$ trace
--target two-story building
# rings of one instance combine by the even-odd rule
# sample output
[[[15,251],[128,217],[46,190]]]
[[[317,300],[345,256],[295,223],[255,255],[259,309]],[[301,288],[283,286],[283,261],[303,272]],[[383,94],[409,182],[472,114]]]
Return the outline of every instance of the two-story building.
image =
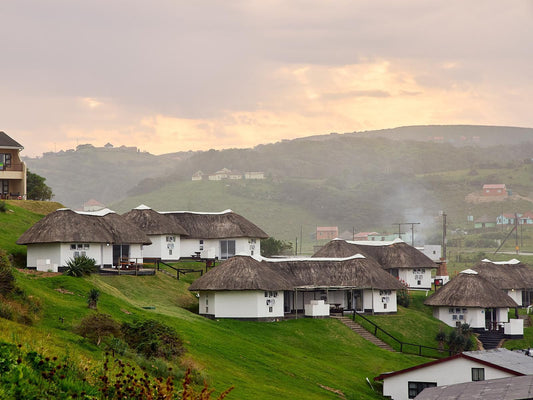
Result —
[[[26,197],[26,164],[20,160],[20,153],[24,147],[5,133],[0,130],[0,198],[5,199],[22,199]]]

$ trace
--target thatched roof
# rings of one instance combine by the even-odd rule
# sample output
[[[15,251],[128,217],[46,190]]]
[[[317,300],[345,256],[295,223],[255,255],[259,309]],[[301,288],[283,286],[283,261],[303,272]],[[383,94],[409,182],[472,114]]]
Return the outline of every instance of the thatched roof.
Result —
[[[287,259],[280,260],[268,259],[259,260],[249,256],[235,256],[214,268],[193,283],[189,289],[194,291],[203,290],[288,290],[325,287],[364,288],[371,288],[387,290],[397,290],[405,288],[400,282],[385,271],[372,260],[361,257],[353,257],[345,259],[299,259],[295,260]]]
[[[424,304],[430,306],[470,307],[489,308],[493,308],[518,307],[517,303],[500,289],[476,272],[472,270],[464,270],[446,284],[440,289],[425,300]]]
[[[522,263],[517,260],[510,260],[506,262],[495,262],[485,259],[471,268],[499,288],[507,290],[514,289],[529,289],[533,288],[533,269]]]
[[[77,242],[123,244],[151,244],[150,239],[137,227],[119,215],[110,210],[106,209],[95,212],[78,212],[68,209],[59,209],[49,214],[33,225],[17,240],[17,244],[24,245],[42,243],[60,243]]]
[[[381,265],[383,269],[408,268],[437,268],[437,265],[428,257],[417,249],[399,239],[391,242],[355,241],[348,241],[336,239],[326,244],[323,248],[318,251],[313,257],[347,257],[354,254],[361,254],[368,258],[372,258]]]
[[[188,233],[175,219],[166,214],[162,214],[146,206],[141,205],[122,215],[127,220],[134,224],[148,235],[163,235],[167,234],[172,235],[187,235]]]
[[[406,288],[399,281],[380,267],[374,260],[363,257],[353,257],[341,260],[317,258],[305,260],[290,261],[290,259],[283,261],[269,261],[276,269],[285,274],[285,276],[292,281],[295,287],[316,286],[334,287],[369,288],[394,290],[398,290]]]
[[[248,256],[234,256],[214,268],[191,284],[188,290],[195,291],[231,291],[254,290],[292,290],[292,285],[280,274],[275,272],[268,263],[262,262]]]
[[[185,212],[162,212],[163,215],[167,215],[184,228],[188,233],[188,238],[201,239],[212,239],[233,238],[246,237],[263,239],[269,237],[264,231],[242,216],[235,213],[229,210],[218,213],[202,213],[183,211]]]

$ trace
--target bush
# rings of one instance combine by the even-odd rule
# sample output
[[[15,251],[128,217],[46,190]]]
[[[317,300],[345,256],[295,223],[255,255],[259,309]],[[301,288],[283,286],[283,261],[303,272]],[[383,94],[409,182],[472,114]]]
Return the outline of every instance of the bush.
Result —
[[[67,261],[67,270],[65,271],[65,275],[77,277],[81,277],[85,275],[89,275],[96,270],[96,261],[92,258],[83,255],[74,258]]]
[[[148,358],[155,357],[162,357],[169,360],[179,356],[183,353],[184,349],[182,340],[173,329],[155,320],[150,319],[142,321],[138,320],[131,323],[123,323],[121,330],[125,340],[132,349]]]
[[[7,207],[5,201],[0,201],[0,211],[1,213],[5,213],[7,211]]]
[[[12,293],[15,288],[15,279],[13,275],[11,267],[11,263],[5,251],[0,249],[0,294],[4,295]]]
[[[88,304],[88,307],[92,309],[97,309],[97,304],[100,294],[100,293],[97,289],[93,288],[89,291],[88,296],[88,301],[87,299]]]
[[[404,289],[397,291],[397,301],[398,305],[405,307],[409,307],[410,301],[409,293],[408,290]]]
[[[74,329],[76,333],[86,338],[96,345],[100,345],[100,344],[104,338],[113,337],[120,337],[121,333],[120,324],[114,320],[110,315],[97,313],[89,315],[83,318],[79,326]]]

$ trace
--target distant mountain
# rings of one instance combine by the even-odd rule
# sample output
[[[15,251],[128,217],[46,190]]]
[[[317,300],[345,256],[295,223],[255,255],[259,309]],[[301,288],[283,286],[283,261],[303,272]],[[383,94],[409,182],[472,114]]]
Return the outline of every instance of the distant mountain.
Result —
[[[533,129],[501,127],[463,126],[416,126],[377,131],[321,135],[260,145],[253,148],[174,153],[157,156],[127,148],[96,148],[88,145],[75,151],[45,154],[42,158],[26,158],[30,170],[45,177],[56,195],[55,200],[72,207],[78,207],[92,198],[123,211],[142,202],[159,209],[221,210],[231,208],[261,225],[268,233],[290,239],[302,231],[309,237],[318,224],[339,226],[341,230],[393,230],[393,223],[406,222],[433,221],[440,210],[447,209],[450,221],[466,221],[466,215],[492,214],[491,205],[473,206],[465,201],[465,196],[480,189],[484,183],[504,183],[525,199],[533,192]],[[239,172],[254,171],[264,172],[266,179],[261,182],[241,181],[191,182],[192,175],[200,170],[208,175],[223,168]],[[522,200],[521,209],[530,207],[527,200]]]

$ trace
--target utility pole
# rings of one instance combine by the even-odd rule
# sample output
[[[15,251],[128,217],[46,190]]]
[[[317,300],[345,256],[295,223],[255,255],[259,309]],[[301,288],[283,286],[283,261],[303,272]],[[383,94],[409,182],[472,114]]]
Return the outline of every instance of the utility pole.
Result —
[[[446,246],[447,242],[446,235],[446,218],[447,216],[445,212],[443,211],[440,212],[440,213],[443,218],[443,223],[442,227],[443,227],[442,246],[442,257],[445,262],[447,258],[446,251]]]

